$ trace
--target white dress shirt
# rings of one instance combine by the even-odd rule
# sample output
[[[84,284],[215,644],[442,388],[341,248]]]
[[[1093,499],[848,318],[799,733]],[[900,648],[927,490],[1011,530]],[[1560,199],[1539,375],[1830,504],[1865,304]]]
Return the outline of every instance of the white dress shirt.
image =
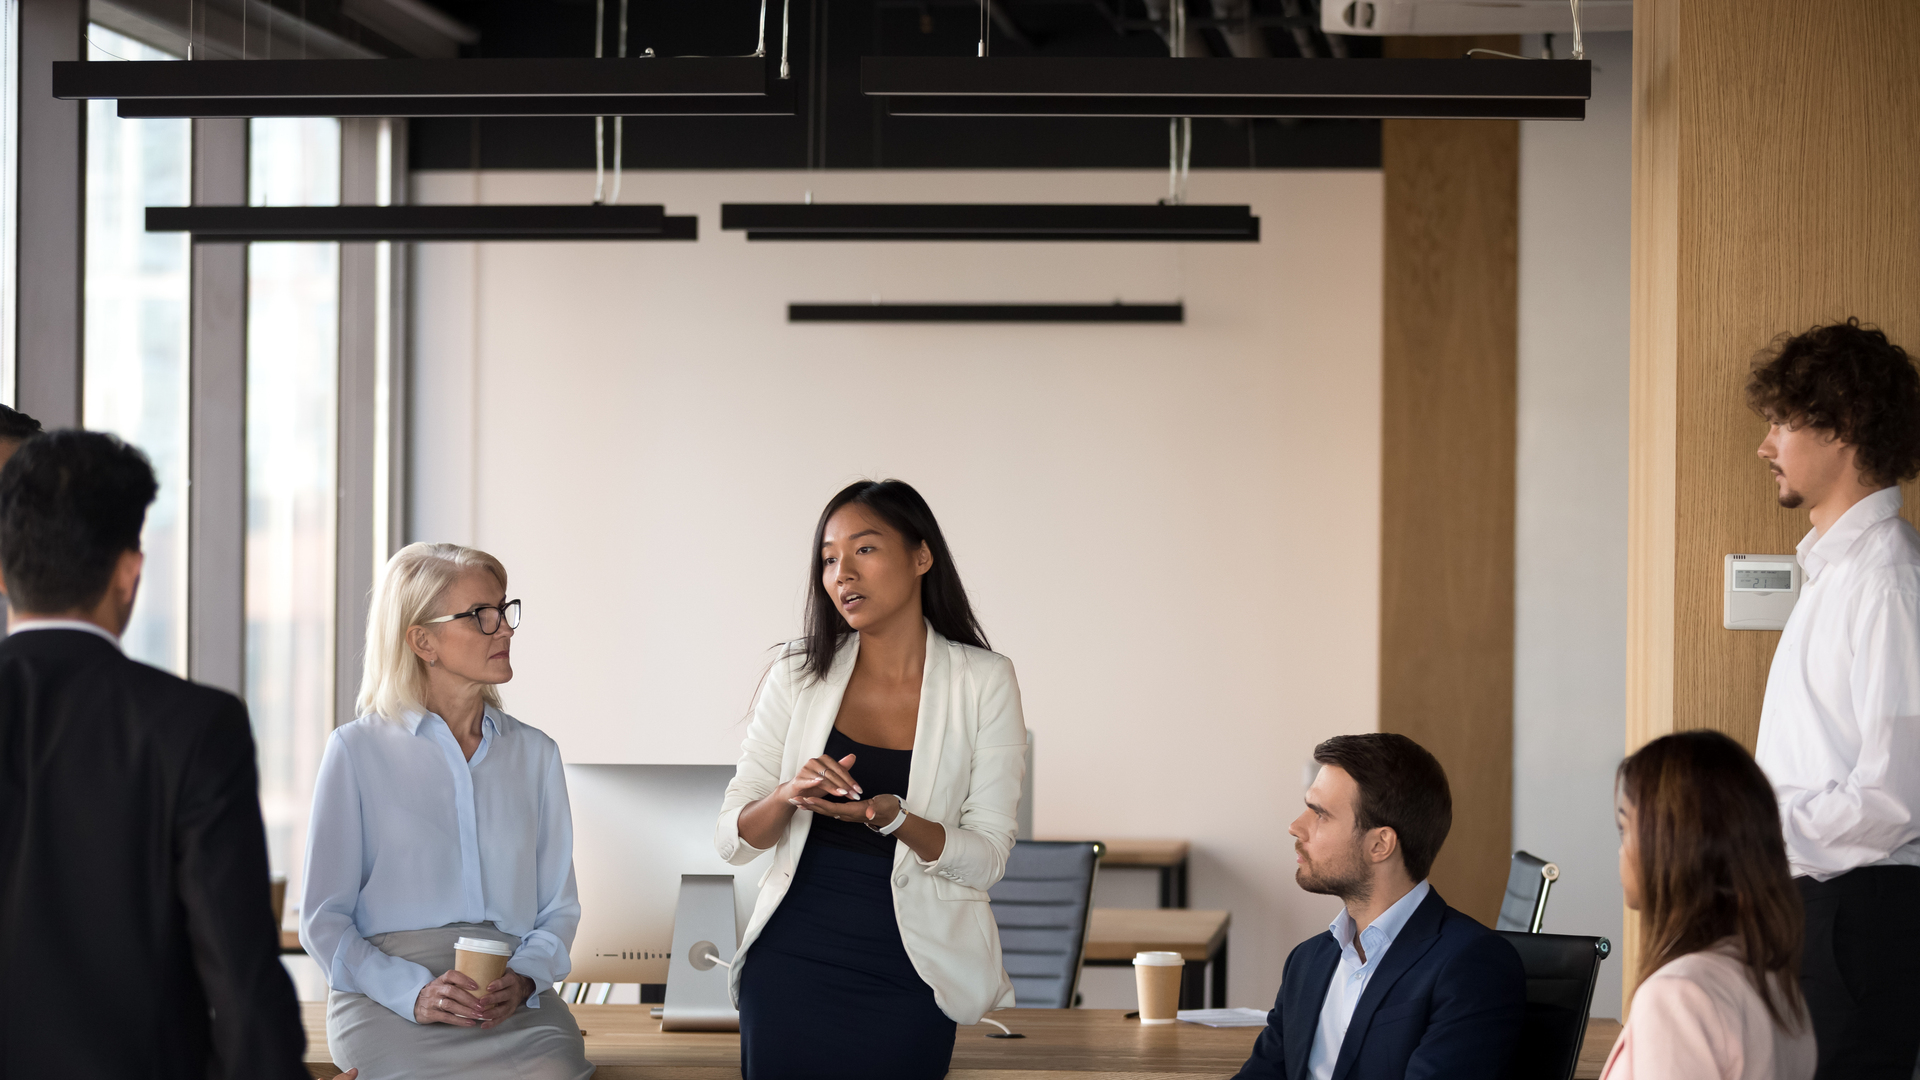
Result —
[[[489,707],[483,712],[482,741],[469,761],[444,720],[435,714],[410,713],[399,722],[368,715],[336,730],[328,741],[316,782],[305,870],[300,936],[303,946],[323,966],[333,991],[362,993],[412,1022],[418,992],[439,973],[382,951],[365,939],[376,934],[487,921],[522,940],[507,965],[545,989],[571,971],[568,951],[581,913],[571,861],[571,818],[561,757],[551,737]]]
[[[1773,784],[1781,813],[1792,874],[1826,880],[1864,865],[1920,865],[1920,621],[1920,533],[1899,517],[1901,491],[1891,486],[1861,500],[1823,533],[1810,531],[1797,548],[1805,584],[1772,659],[1755,756]]]
[[[1361,931],[1358,938],[1366,954],[1363,962],[1354,943],[1354,923],[1344,906],[1328,928],[1341,947],[1341,957],[1329,984],[1308,1058],[1308,1069],[1311,1080],[1330,1080],[1339,1057],[1344,1038],[1355,1009],[1382,960],[1413,913],[1432,891],[1425,879]]]
[[[74,630],[93,634],[110,642],[118,649],[123,648],[120,639],[99,625],[85,620],[57,619],[29,619],[15,621],[8,627],[8,636],[23,632],[43,630]]]

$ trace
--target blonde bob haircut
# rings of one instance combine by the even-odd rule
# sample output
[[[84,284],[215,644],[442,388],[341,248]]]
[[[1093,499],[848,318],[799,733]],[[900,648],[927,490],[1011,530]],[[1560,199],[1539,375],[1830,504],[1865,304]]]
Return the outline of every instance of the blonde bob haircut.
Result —
[[[368,617],[363,678],[355,709],[359,715],[375,715],[397,723],[409,712],[423,712],[428,677],[426,664],[414,653],[406,638],[410,628],[436,616],[435,607],[456,578],[473,569],[485,569],[497,579],[504,593],[508,575],[498,559],[483,551],[449,543],[413,543],[392,555],[375,585]],[[502,707],[498,687],[486,686],[482,691],[485,702],[496,709]]]

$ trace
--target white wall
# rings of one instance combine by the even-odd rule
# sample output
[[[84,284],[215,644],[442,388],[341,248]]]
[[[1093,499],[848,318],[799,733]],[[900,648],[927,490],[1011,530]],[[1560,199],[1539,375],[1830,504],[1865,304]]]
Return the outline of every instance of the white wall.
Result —
[[[626,197],[701,216],[699,243],[422,245],[418,258],[413,537],[474,542],[502,556],[527,607],[507,704],[582,762],[732,762],[767,647],[797,633],[813,520],[830,493],[855,477],[901,477],[917,485],[937,512],[993,644],[1016,661],[1038,750],[1035,821],[1042,836],[1184,836],[1194,841],[1193,906],[1233,910],[1231,1003],[1259,1007],[1271,1002],[1286,952],[1330,919],[1333,903],[1295,888],[1286,825],[1297,811],[1304,764],[1316,740],[1375,727],[1378,581],[1381,182],[1377,172],[1197,173],[1195,202],[1252,202],[1266,237],[1259,245],[756,243],[717,229],[721,201],[1028,201],[1154,201],[1165,189],[1160,173],[658,173],[627,176]],[[885,300],[1150,301],[1186,298],[1185,326],[788,326],[787,301],[856,301]],[[580,202],[593,190],[584,174],[421,174],[422,202]]]
[[[1516,597],[1514,845],[1558,863],[1563,875],[1552,893],[1544,926],[1550,932],[1603,935],[1620,944],[1622,917],[1611,801],[1613,771],[1624,750],[1624,661],[1626,613],[1627,427],[1631,34],[1587,34],[1587,56],[1594,62],[1593,97],[1583,123],[1530,122],[1522,125],[1519,251],[1519,400]],[[1621,953],[1603,964],[1594,1015],[1619,1016]],[[1527,40],[1526,52],[1537,55],[1538,37]]]

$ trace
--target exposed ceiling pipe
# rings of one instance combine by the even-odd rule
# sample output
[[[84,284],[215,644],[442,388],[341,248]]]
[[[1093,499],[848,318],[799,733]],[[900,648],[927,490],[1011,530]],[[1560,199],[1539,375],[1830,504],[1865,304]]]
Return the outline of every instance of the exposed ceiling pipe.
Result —
[[[1025,49],[1032,50],[1035,46],[1033,39],[1013,18],[1008,12],[1005,4],[999,4],[989,9],[992,23],[1004,37]]]
[[[1304,58],[1316,58],[1320,55],[1314,40],[1312,30],[1306,26],[1297,24],[1289,27],[1300,56]],[[1282,0],[1283,13],[1290,18],[1299,18],[1304,14],[1302,0]]]
[[[1191,26],[1186,27],[1184,35],[1184,48],[1175,48],[1170,27],[1173,2],[1185,4],[1185,0],[1144,0],[1150,19],[1156,23],[1156,32],[1167,42],[1171,56],[1206,57],[1212,55],[1203,35],[1198,29]]]
[[[1267,57],[1271,55],[1264,35],[1252,21],[1252,0],[1211,0],[1211,10],[1219,24],[1218,28],[1232,55],[1241,58]]]

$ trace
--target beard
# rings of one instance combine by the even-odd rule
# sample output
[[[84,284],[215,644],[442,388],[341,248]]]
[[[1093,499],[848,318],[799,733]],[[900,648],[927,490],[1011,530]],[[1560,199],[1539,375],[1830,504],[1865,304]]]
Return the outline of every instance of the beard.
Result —
[[[1296,881],[1300,888],[1311,893],[1336,896],[1343,901],[1367,901],[1371,891],[1371,879],[1362,855],[1361,834],[1356,833],[1353,844],[1336,861],[1317,863],[1309,859],[1296,869]]]
[[[1798,509],[1804,502],[1804,495],[1790,488],[1783,488],[1777,496],[1779,505],[1787,509]],[[1783,474],[1775,468],[1771,473],[1777,483],[1783,479]]]

